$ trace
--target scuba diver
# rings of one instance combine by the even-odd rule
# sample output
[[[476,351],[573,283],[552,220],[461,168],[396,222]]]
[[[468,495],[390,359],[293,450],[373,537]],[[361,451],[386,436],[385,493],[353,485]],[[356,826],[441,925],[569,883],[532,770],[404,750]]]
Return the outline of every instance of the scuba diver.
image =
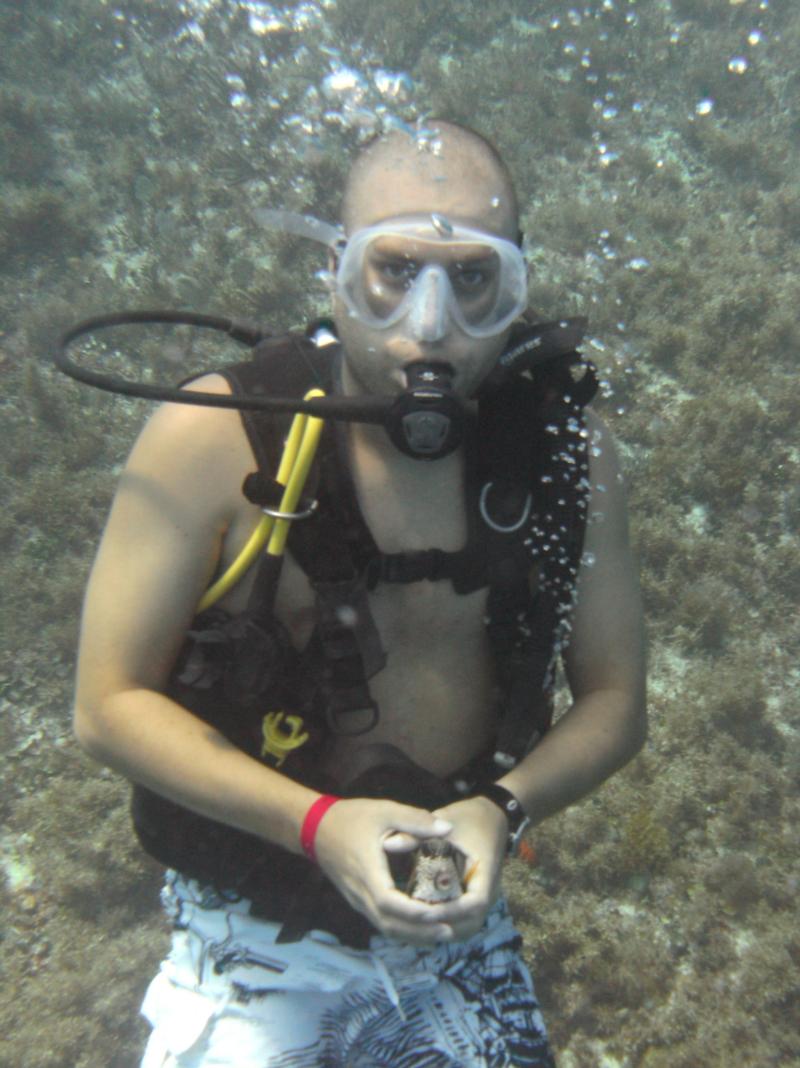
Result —
[[[87,753],[132,781],[134,827],[145,849],[168,869],[163,900],[173,924],[172,950],[148,990],[142,1011],[152,1026],[142,1068],[228,1066],[541,1066],[554,1064],[531,978],[500,885],[503,861],[518,850],[524,831],[588,794],[635,755],[646,737],[643,632],[621,477],[608,431],[588,406],[597,381],[579,351],[581,321],[540,322],[527,310],[527,280],[513,180],[491,143],[465,127],[441,121],[432,147],[396,130],[368,144],[356,158],[344,191],[341,233],[326,234],[334,315],[301,333],[262,339],[249,359],[183,385],[183,394],[233,399],[232,408],[165,402],[148,421],[125,467],[90,579],[81,632],[74,730]],[[573,703],[551,727],[554,673],[562,659]],[[287,491],[312,430],[320,440],[293,493]]]

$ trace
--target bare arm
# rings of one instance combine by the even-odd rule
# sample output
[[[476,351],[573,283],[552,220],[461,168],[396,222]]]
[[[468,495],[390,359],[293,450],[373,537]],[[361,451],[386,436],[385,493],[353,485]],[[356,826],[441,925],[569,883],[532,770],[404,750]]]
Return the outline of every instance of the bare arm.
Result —
[[[242,754],[221,735],[161,693],[194,612],[194,608],[215,567],[225,530],[232,517],[247,455],[242,452],[237,413],[165,405],[150,420],[133,451],[120,484],[87,590],[80,644],[75,727],[80,742],[96,758],[127,776],[197,811],[255,833],[265,834],[289,848],[298,850],[297,823],[315,795]]]
[[[594,565],[581,567],[572,636],[565,662],[574,703],[530,754],[498,782],[516,795],[535,825],[588,794],[634,756],[643,743],[646,734],[644,640],[638,585],[629,547],[624,493],[610,435],[597,417],[588,412],[588,429],[602,433],[602,455],[591,462],[592,493],[589,512],[602,512],[603,519],[588,526],[584,552],[594,558]],[[489,905],[498,892],[507,839],[506,819],[493,803],[477,796],[440,809],[438,813],[454,823],[453,839],[470,858],[480,858],[480,865],[464,896],[442,908],[460,939],[478,930]]]
[[[299,853],[302,820],[318,794],[255,760],[231,744],[222,734],[164,695],[163,690],[202,593],[214,571],[228,527],[243,507],[240,486],[254,463],[237,412],[168,405],[159,410],[142,433],[123,474],[88,587],[81,632],[74,728],[82,745],[96,759],[183,806]],[[395,890],[382,847],[385,837],[395,828],[420,837],[444,832],[428,812],[388,802],[340,801],[322,821],[316,848],[323,867],[345,896],[387,933],[427,943],[442,935],[435,910]],[[202,382],[203,388],[226,388],[220,379]]]
[[[602,455],[591,461],[592,491],[588,514],[602,513],[602,519],[588,526],[584,557],[595,562],[581,568],[571,642],[564,661],[574,703],[541,742],[519,765],[499,781],[517,796],[535,824],[588,794],[634,756],[646,738],[644,635],[638,581],[628,542],[627,515],[623,486],[610,434],[596,415],[590,413],[587,421],[590,432],[600,431]]]

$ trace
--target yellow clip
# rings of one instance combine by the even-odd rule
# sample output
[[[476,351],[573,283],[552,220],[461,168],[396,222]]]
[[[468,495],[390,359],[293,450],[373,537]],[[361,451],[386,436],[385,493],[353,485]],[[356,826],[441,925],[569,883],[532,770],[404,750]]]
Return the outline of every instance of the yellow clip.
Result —
[[[275,758],[277,767],[281,766],[289,753],[303,745],[309,738],[308,732],[303,730],[303,718],[298,715],[290,715],[286,716],[280,711],[274,711],[266,714],[263,718],[262,724],[263,742],[261,752],[262,757],[270,755]],[[284,718],[288,731],[281,725]]]

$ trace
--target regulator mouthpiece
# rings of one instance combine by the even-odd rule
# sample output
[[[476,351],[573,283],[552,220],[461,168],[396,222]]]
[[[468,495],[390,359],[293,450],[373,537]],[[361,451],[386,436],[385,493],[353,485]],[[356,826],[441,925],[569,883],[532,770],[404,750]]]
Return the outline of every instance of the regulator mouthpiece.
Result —
[[[440,362],[416,361],[404,367],[408,384],[406,390],[395,399],[386,422],[386,429],[392,443],[403,453],[417,459],[433,460],[442,458],[456,450],[463,439],[465,418],[463,406],[452,390],[453,370],[448,364]]]

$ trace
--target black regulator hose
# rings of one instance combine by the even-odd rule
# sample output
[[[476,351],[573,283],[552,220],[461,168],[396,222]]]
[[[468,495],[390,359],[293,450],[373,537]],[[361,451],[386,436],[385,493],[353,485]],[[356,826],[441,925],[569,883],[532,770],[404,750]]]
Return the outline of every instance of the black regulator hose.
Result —
[[[422,372],[403,394],[383,397],[365,396],[354,397],[328,396],[310,399],[242,394],[221,394],[131,380],[114,373],[83,368],[70,357],[69,348],[78,339],[116,326],[161,324],[186,325],[222,332],[235,341],[251,348],[273,335],[255,325],[227,318],[182,311],[134,310],[93,317],[73,325],[60,338],[54,358],[57,368],[75,380],[107,392],[145,399],[219,408],[273,412],[304,413],[324,419],[335,419],[383,426],[396,446],[408,455],[420,459],[438,459],[457,448],[463,437],[464,412],[462,406],[450,389],[451,373],[440,365],[422,365]]]

